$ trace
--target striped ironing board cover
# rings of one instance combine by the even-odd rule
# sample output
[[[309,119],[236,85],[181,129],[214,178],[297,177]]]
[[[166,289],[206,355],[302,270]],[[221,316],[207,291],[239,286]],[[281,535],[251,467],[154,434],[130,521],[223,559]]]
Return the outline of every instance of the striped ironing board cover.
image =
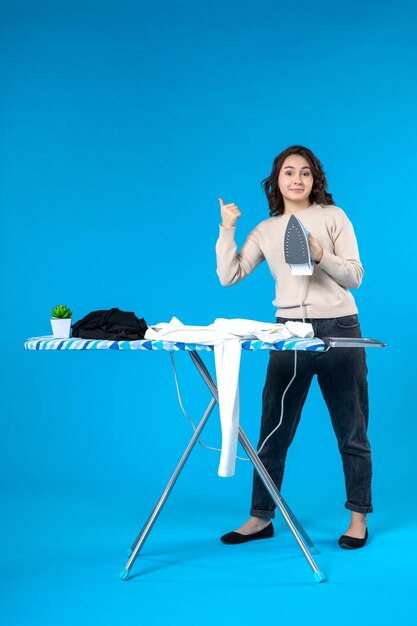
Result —
[[[214,346],[202,344],[151,340],[115,341],[109,340],[74,338],[64,339],[58,339],[51,336],[40,336],[27,339],[24,344],[25,350],[143,350],[152,351],[156,350],[177,351],[214,350]],[[320,352],[326,351],[326,344],[319,338],[313,338],[307,339],[296,337],[272,343],[267,343],[260,340],[242,340],[242,350],[298,350]]]

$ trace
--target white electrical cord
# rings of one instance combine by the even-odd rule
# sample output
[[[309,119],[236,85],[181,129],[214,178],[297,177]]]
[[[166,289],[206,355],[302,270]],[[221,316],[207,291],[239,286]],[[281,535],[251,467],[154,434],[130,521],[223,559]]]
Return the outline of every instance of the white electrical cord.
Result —
[[[281,400],[281,412],[280,419],[278,424],[264,440],[261,445],[257,452],[259,454],[266,442],[275,432],[280,426],[282,422],[283,417],[284,405],[284,400],[286,393],[296,376],[297,358],[297,350],[294,350],[294,372],[293,376],[283,393]],[[177,393],[178,398],[181,409],[184,415],[190,423],[194,431],[196,431],[196,427],[192,421],[188,416],[183,406],[180,393],[177,374],[175,365],[173,352],[170,352],[170,355],[174,372],[174,375]],[[205,445],[199,438],[198,442],[201,446],[207,449],[221,452],[221,449]],[[235,457],[239,460],[248,461],[251,459],[237,456]]]
[[[176,387],[177,393],[178,398],[181,409],[184,415],[190,423],[195,433],[196,429],[194,424],[187,414],[183,406],[180,393],[177,374],[175,365],[174,360],[174,354],[170,350],[170,355],[173,368]],[[203,447],[210,450],[217,451],[221,452],[221,449],[209,446],[208,446],[198,439],[198,443]],[[240,460],[248,461],[250,459],[237,456],[235,457]]]
[[[303,322],[304,324],[305,320],[304,311],[303,305],[304,295],[304,275],[301,275],[301,281],[302,285],[301,296],[300,305]]]
[[[261,445],[257,451],[258,456],[266,442],[275,432],[280,426],[282,422],[283,416],[284,404],[284,400],[286,393],[296,376],[297,356],[297,350],[294,350],[294,373],[292,378],[288,384],[282,395],[281,402],[281,412],[280,419],[278,424],[264,440]]]
[[[284,403],[284,399],[287,391],[294,380],[296,376],[297,362],[297,351],[295,348],[294,353],[294,373],[292,378],[285,389],[282,396],[281,401],[281,412],[280,419],[278,424],[264,440],[261,445],[257,451],[258,456],[266,442],[272,435],[280,426],[282,422],[283,417]],[[303,310],[304,287],[304,275],[301,276],[302,286],[301,297],[300,304],[303,322],[305,322],[304,309]]]

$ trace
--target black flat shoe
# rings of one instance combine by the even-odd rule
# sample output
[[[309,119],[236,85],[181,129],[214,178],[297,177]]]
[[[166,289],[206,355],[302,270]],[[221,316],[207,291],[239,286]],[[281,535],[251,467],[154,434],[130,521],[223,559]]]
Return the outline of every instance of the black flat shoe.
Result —
[[[259,539],[270,538],[274,535],[274,530],[272,522],[270,524],[260,531],[248,535],[244,535],[240,533],[233,531],[223,535],[220,539],[223,543],[228,544],[238,544],[247,542]]]
[[[348,549],[355,549],[363,547],[366,543],[368,536],[368,531],[366,527],[366,532],[364,538],[355,538],[347,535],[343,535],[339,538],[338,543],[341,548]]]

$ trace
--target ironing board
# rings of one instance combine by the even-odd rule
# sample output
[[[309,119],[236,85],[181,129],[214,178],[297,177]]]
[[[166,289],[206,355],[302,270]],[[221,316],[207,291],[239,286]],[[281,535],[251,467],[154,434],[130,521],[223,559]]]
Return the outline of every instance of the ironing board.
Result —
[[[201,344],[150,340],[119,341],[75,338],[57,339],[50,336],[28,338],[23,345],[26,350],[137,350],[184,351],[188,352],[194,364],[211,393],[212,397],[179,462],[156,505],[128,551],[128,560],[120,575],[122,580],[128,580],[131,569],[193,448],[197,441],[213,409],[218,402],[218,394],[217,387],[198,352],[214,350],[214,346]],[[320,583],[326,580],[324,573],[319,569],[311,554],[317,554],[318,550],[278,490],[253,447],[239,425],[238,437],[241,444],[292,533],[309,564],[314,572],[315,580]],[[348,347],[386,347],[381,341],[365,338],[313,338],[307,339],[295,337],[273,343],[267,343],[260,340],[241,340],[242,350],[303,350],[321,353],[333,348]]]

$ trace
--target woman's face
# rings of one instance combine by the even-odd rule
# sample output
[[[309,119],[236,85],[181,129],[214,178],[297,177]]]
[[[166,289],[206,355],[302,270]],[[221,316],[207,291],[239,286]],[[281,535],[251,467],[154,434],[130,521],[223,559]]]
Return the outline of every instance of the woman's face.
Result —
[[[314,181],[311,168],[306,158],[300,155],[293,154],[287,157],[284,162],[279,173],[278,182],[279,188],[284,198],[289,201],[304,204],[308,201],[307,207],[309,204],[309,198],[313,185]]]

